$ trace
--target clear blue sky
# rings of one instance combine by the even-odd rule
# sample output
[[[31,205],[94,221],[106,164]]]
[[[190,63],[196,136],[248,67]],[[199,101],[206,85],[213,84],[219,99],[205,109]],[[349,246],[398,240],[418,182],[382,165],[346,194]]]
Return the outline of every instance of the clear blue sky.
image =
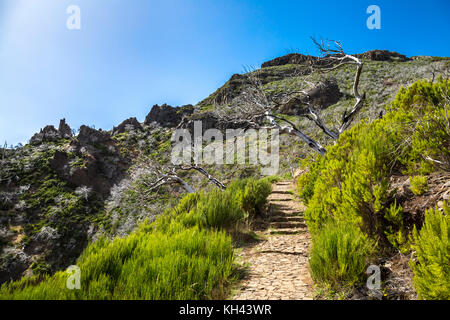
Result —
[[[258,66],[264,61],[296,50],[301,53],[316,54],[309,36],[321,37],[341,40],[346,50],[352,53],[376,49],[386,49],[400,52],[408,56],[419,55],[450,56],[449,32],[450,28],[450,0],[405,1],[355,0],[351,1],[317,0],[313,1],[215,0],[0,0],[0,141],[14,144],[28,140],[33,133],[48,124],[57,125],[60,118],[65,118],[74,129],[83,124],[94,125],[98,128],[110,129],[128,117],[135,116],[142,122],[153,104],[167,103],[173,105],[194,104],[206,97],[236,73],[242,73],[244,66]],[[369,30],[366,26],[367,6],[377,4],[381,9],[381,30]],[[67,7],[73,4],[81,8],[81,30],[66,29]]]

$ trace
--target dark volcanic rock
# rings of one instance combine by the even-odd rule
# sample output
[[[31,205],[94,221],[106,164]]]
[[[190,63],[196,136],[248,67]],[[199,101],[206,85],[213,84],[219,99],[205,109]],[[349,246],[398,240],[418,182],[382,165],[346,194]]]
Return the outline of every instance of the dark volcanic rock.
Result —
[[[114,136],[127,131],[136,130],[143,130],[143,129],[141,125],[137,120],[135,117],[133,117],[123,121],[119,126],[113,128],[112,135]]]
[[[306,65],[313,63],[316,65],[330,64],[330,60],[326,58],[321,58],[313,56],[296,53],[292,53],[284,56],[278,57],[272,60],[265,62],[261,65],[261,68],[291,64]],[[375,61],[398,61],[402,62],[410,60],[405,56],[396,52],[392,52],[385,50],[373,50],[360,54],[355,54],[356,57],[370,60]]]
[[[338,102],[341,98],[343,94],[340,91],[339,87],[334,79],[326,79],[325,81],[321,82],[307,92],[309,94],[305,97],[300,97],[292,99],[287,103],[278,106],[278,109],[281,113],[289,115],[299,115],[303,114],[308,113],[307,104],[308,102],[313,106],[320,109],[324,109]]]
[[[192,114],[195,108],[191,105],[187,105],[180,107],[173,107],[166,104],[160,105],[162,106],[156,105],[153,106],[150,112],[146,117],[144,124],[148,125],[154,122],[159,124],[164,127],[175,127],[181,122],[184,117]]]
[[[80,126],[80,131],[78,135],[78,141],[82,144],[88,144],[105,143],[111,140],[111,138],[109,134],[108,133],[101,130],[97,130],[84,125]]]
[[[180,124],[180,128],[188,129],[192,133],[194,133],[194,126],[196,121],[201,123],[202,131],[202,135],[206,130],[213,129],[217,129],[224,132],[228,129],[244,129],[249,127],[248,122],[242,121],[225,121],[216,116],[213,112],[205,112],[196,114],[195,114],[184,121]]]
[[[59,137],[64,139],[66,138],[70,138],[73,136],[72,131],[69,125],[67,124],[66,123],[65,119],[61,119],[60,122],[58,130],[58,135]]]
[[[35,144],[43,142],[48,142],[57,140],[59,137],[58,132],[54,126],[52,125],[47,125],[47,126],[40,130],[40,132],[35,134],[30,140],[30,144]]]
[[[359,58],[366,59],[374,61],[395,61],[404,62],[410,60],[410,59],[406,57],[406,56],[396,52],[392,52],[385,50],[372,50],[361,54],[356,54],[355,56]]]
[[[52,169],[56,171],[57,172],[63,172],[66,168],[67,170],[68,160],[68,156],[66,152],[58,151],[56,151],[53,158],[50,163]]]
[[[52,125],[48,125],[43,129],[41,129],[39,133],[34,134],[30,141],[31,144],[38,144],[43,142],[47,142],[56,141],[60,139],[72,138],[72,132],[71,127],[66,124],[65,119],[61,119],[58,130]]]
[[[312,105],[316,106],[320,106],[321,108],[325,108],[338,102],[342,96],[342,95],[336,81],[333,79],[326,79],[325,81],[321,82],[307,92],[308,94],[306,101],[309,101]]]
[[[224,86],[217,90],[214,99],[214,103],[221,105],[231,101],[234,98],[241,93],[243,87],[251,83],[246,75],[234,74],[230,79]]]
[[[308,64],[311,62],[315,62],[319,59],[317,57],[295,53],[291,53],[284,56],[278,57],[269,61],[265,62],[261,65],[261,68],[264,68],[274,66],[279,66],[289,64]]]

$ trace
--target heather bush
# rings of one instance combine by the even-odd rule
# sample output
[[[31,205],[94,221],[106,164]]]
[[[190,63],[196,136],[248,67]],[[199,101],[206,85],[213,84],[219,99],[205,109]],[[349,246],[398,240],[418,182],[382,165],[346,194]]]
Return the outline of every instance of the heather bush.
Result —
[[[373,252],[373,242],[365,235],[360,231],[359,227],[351,224],[341,224],[331,223],[326,225],[318,235],[314,239],[309,263],[313,279],[327,284],[336,289],[343,287],[351,286],[360,282],[364,279],[365,272],[371,255]]]
[[[393,174],[407,174],[415,176],[411,181],[412,191],[419,195],[427,190],[426,178],[422,175],[438,170],[448,169],[450,162],[450,129],[447,113],[449,82],[440,78],[437,82],[419,81],[407,89],[401,89],[383,117],[372,122],[362,121],[342,134],[335,145],[329,147],[325,156],[307,161],[308,171],[298,179],[299,194],[308,205],[305,216],[313,241],[313,251],[310,263],[315,279],[336,283],[342,281],[355,284],[359,278],[355,275],[359,272],[339,273],[339,266],[362,266],[365,258],[369,256],[364,250],[345,251],[337,264],[337,253],[340,239],[347,239],[345,233],[354,235],[356,240],[347,246],[354,248],[367,242],[360,236],[359,232],[379,243],[388,244],[404,253],[410,250],[407,233],[403,224],[403,210],[392,198],[390,178]],[[443,254],[448,258],[448,251],[431,250],[427,253],[429,261],[439,260]],[[443,285],[447,284],[443,277],[436,277],[435,281]],[[423,283],[431,279],[422,276]],[[352,267],[343,270],[361,270]],[[341,229],[335,226],[346,226]]]
[[[228,292],[228,285],[234,278],[234,256],[231,238],[227,231],[233,231],[240,227],[245,215],[240,195],[247,190],[259,192],[258,197],[248,197],[247,209],[253,211],[259,209],[270,191],[270,184],[267,179],[257,180],[249,179],[244,182],[236,181],[229,190],[214,190],[208,193],[201,192],[186,195],[178,205],[162,214],[152,223],[146,222],[140,225],[138,230],[125,237],[111,240],[104,237],[89,245],[76,262],[81,272],[81,290],[69,290],[66,286],[66,281],[69,275],[62,270],[52,276],[40,275],[3,285],[0,289],[0,299],[177,299],[224,299]]]
[[[414,273],[414,287],[420,299],[431,299],[450,300],[450,245],[449,241],[450,237],[450,209],[447,203],[444,203],[443,212],[437,209],[438,208],[426,210],[424,223],[420,231],[415,227],[413,231],[413,249],[415,253],[416,260],[409,262]]]
[[[428,177],[420,175],[418,176],[410,177],[410,179],[411,191],[416,195],[421,195],[428,191],[428,187],[427,178]]]

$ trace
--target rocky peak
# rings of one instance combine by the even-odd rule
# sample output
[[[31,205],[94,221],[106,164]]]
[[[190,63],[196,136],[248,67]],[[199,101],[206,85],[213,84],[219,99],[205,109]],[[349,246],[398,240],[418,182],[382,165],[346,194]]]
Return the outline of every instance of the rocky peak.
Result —
[[[123,133],[127,131],[136,130],[143,130],[143,129],[141,125],[135,117],[132,117],[124,121],[116,127],[113,128],[112,133],[113,136]]]
[[[72,130],[68,124],[67,125],[65,119],[61,119],[60,122],[58,130],[58,134],[60,138],[70,138],[73,136],[72,131]]]
[[[395,61],[404,62],[410,60],[410,59],[406,57],[406,56],[396,52],[392,52],[387,50],[372,50],[361,54],[355,54],[356,57],[373,61]]]
[[[263,68],[275,66],[279,66],[289,64],[306,64],[310,62],[310,61],[314,61],[318,60],[318,57],[296,53],[291,53],[271,60],[263,63],[260,68]]]
[[[321,58],[313,56],[296,53],[291,53],[271,60],[263,63],[261,66],[261,68],[291,64],[303,65],[307,65],[311,62],[318,63],[330,63],[330,61],[325,58]],[[359,54],[355,54],[356,57],[366,59],[373,61],[398,61],[403,62],[411,60],[405,56],[399,53],[385,50],[372,50]]]
[[[72,131],[70,127],[66,124],[65,119],[61,119],[58,130],[52,125],[48,125],[42,129],[41,129],[39,133],[34,134],[30,141],[31,144],[36,144],[44,142],[48,142],[55,141],[59,139],[72,138]]]
[[[159,124],[164,127],[175,127],[181,122],[184,117],[192,114],[195,108],[191,105],[187,105],[180,107],[173,107],[166,104],[160,105],[162,106],[156,105],[153,106],[150,112],[146,117],[144,124],[148,125],[154,122]]]

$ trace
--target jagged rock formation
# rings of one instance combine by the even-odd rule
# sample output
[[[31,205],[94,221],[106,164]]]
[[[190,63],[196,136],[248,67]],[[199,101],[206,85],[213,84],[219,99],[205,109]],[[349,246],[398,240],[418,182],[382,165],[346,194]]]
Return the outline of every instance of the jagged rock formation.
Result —
[[[193,105],[187,105],[180,107],[173,107],[166,104],[160,105],[162,106],[156,105],[153,106],[150,112],[146,117],[144,124],[149,125],[154,122],[155,122],[164,127],[174,127],[178,125],[184,117],[193,113],[194,109]]]
[[[73,135],[70,126],[67,124],[66,123],[65,119],[61,119],[60,122],[58,130],[58,134],[60,138],[64,139],[68,138],[72,138]]]
[[[43,142],[48,142],[57,140],[59,137],[58,132],[54,126],[52,125],[47,125],[42,129],[31,138],[30,141],[31,144],[35,144]]]
[[[72,131],[70,127],[66,124],[65,119],[61,119],[58,130],[52,125],[48,125],[42,129],[31,138],[30,141],[31,144],[38,144],[44,142],[48,142],[55,141],[59,139],[64,139],[72,137]]]
[[[136,130],[143,130],[142,126],[141,125],[137,120],[135,117],[132,117],[128,119],[123,121],[119,126],[113,128],[112,133],[113,136],[123,133],[127,131]]]

